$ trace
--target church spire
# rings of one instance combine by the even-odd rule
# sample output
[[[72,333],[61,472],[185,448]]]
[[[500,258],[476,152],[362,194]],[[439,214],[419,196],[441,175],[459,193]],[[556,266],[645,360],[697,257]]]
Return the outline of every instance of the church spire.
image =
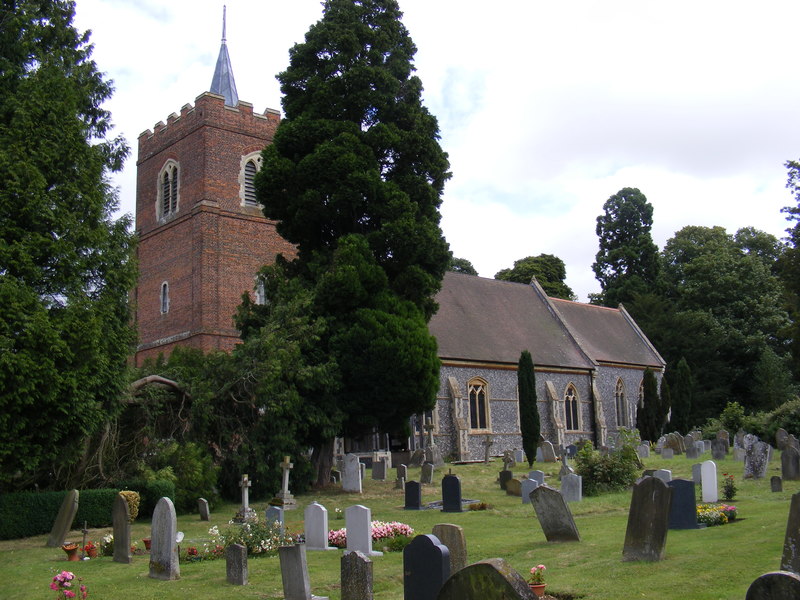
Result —
[[[230,59],[227,48],[226,41],[226,8],[224,5],[223,10],[223,25],[221,46],[212,80],[210,91],[225,97],[225,104],[231,106],[236,106],[238,103],[238,96]]]

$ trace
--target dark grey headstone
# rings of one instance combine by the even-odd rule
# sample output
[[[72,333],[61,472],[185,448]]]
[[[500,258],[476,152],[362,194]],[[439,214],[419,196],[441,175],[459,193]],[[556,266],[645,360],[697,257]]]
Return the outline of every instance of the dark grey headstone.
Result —
[[[172,501],[166,497],[162,497],[158,502],[154,511],[151,526],[151,548],[149,570],[149,577],[164,580],[174,580],[179,579],[180,575],[179,559],[176,540],[177,528],[176,512]]]
[[[442,499],[443,503],[442,512],[463,512],[462,503],[461,481],[459,477],[455,475],[449,474],[442,479]]]
[[[788,571],[795,573],[800,573],[800,492],[792,494],[787,522],[783,552],[780,566],[781,570]]]
[[[372,467],[372,473],[371,475],[373,480],[385,481],[386,477],[387,470],[386,463],[385,459],[381,459],[373,462]]]
[[[422,508],[421,493],[421,486],[419,482],[413,481],[408,481],[405,485],[405,501],[404,510],[419,510]]]
[[[438,595],[437,600],[535,600],[536,596],[531,590],[525,579],[504,560],[499,557],[473,563],[449,578]]]
[[[131,563],[132,559],[130,550],[131,542],[131,529],[129,507],[126,499],[122,494],[117,494],[114,503],[112,511],[113,535],[114,540],[113,561],[125,564]]]
[[[373,563],[369,558],[359,551],[352,551],[344,554],[341,559],[341,600],[373,600]]]
[[[508,481],[513,478],[513,472],[505,470],[499,472],[499,482],[501,490],[506,490],[506,486]]]
[[[771,485],[771,492],[782,492],[782,481],[781,477],[777,476],[772,476],[770,481]]]
[[[431,534],[417,535],[403,550],[403,566],[404,600],[435,600],[444,583],[450,577],[450,560],[448,548],[442,544],[436,536]]]
[[[432,530],[432,534],[438,538],[440,542],[448,547],[450,558],[450,571],[452,575],[468,565],[466,541],[462,527],[454,524],[436,524]]]
[[[46,544],[46,547],[59,547],[63,545],[67,535],[78,511],[79,499],[79,494],[78,490],[73,489],[66,494],[61,504]]]
[[[623,551],[623,561],[639,560],[650,561],[658,561],[664,559],[664,554],[669,522],[669,510],[671,501],[672,489],[663,481],[655,477],[647,477],[640,480],[633,486],[633,490]]]
[[[693,460],[699,458],[701,453],[693,443],[691,446],[686,446],[686,450],[685,454],[687,459],[691,459]]]
[[[745,600],[788,600],[800,598],[800,576],[794,573],[780,571],[768,573],[761,576],[752,583],[747,592]]]
[[[402,479],[404,480],[408,480],[408,468],[406,464],[401,464],[396,467],[396,480]]]
[[[778,428],[775,435],[776,447],[777,449],[782,451],[786,448],[789,437],[788,432],[782,428]]]
[[[667,484],[672,490],[672,497],[669,515],[669,529],[698,529],[700,526],[697,521],[696,487],[694,481],[679,479],[674,479]]]
[[[715,460],[721,460],[725,459],[728,452],[728,441],[724,439],[715,439],[711,441],[711,448],[712,458]]]
[[[226,574],[227,582],[234,585],[248,585],[248,572],[247,549],[244,545],[238,544],[230,544],[226,550]]]
[[[530,493],[530,500],[538,520],[548,542],[557,542],[580,541],[580,536],[567,503],[559,491],[546,486],[539,486]]]
[[[570,444],[565,448],[565,452],[568,458],[574,458],[576,455],[578,450],[576,445],[572,444]]]
[[[286,600],[311,600],[318,597],[312,596],[307,564],[305,544],[278,547],[284,598]]]
[[[692,465],[692,479],[695,484],[700,485],[702,484],[702,463],[697,463]]]
[[[209,505],[207,500],[204,498],[198,498],[198,510],[201,521],[209,521],[210,517]]]
[[[800,479],[800,451],[791,446],[787,445],[781,454],[781,464],[782,478],[786,480],[796,480]]]

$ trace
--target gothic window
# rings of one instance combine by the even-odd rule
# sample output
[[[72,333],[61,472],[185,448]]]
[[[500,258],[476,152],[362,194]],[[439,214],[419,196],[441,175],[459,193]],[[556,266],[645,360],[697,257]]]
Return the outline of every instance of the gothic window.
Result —
[[[179,204],[179,169],[178,164],[173,160],[169,160],[164,166],[159,174],[158,197],[157,205],[158,207],[158,218],[164,219],[178,212]]]
[[[163,315],[169,312],[169,287],[167,282],[163,282],[161,285],[160,302],[160,311]]]
[[[566,430],[571,431],[575,431],[580,430],[579,415],[578,398],[577,391],[574,385],[571,382],[567,387],[564,394],[564,405]]]
[[[258,280],[255,287],[255,303],[258,305],[264,305],[267,303],[266,298],[266,294],[264,282],[262,280]]]
[[[474,430],[489,430],[489,414],[488,387],[486,382],[481,379],[474,379],[469,382],[468,389],[470,420],[470,428]]]
[[[617,427],[623,427],[627,426],[627,409],[625,399],[625,394],[624,383],[619,377],[617,380],[614,394],[617,419]]]
[[[256,198],[255,181],[255,176],[261,166],[261,157],[260,152],[255,152],[242,157],[240,168],[239,182],[240,186],[240,196],[241,204],[245,206],[258,206],[258,202]]]

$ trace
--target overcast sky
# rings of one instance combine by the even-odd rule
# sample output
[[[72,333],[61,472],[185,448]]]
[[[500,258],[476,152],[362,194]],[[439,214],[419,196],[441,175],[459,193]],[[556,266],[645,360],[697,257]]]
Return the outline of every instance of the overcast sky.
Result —
[[[443,231],[455,255],[470,260],[482,276],[490,277],[523,256],[557,254],[567,264],[567,282],[582,300],[600,289],[591,270],[598,247],[594,225],[605,201],[623,187],[639,187],[654,207],[653,238],[660,248],[683,225],[722,225],[730,232],[749,225],[782,237],[787,224],[779,210],[793,201],[785,186],[785,160],[800,158],[800,80],[796,74],[800,2],[675,1],[668,3],[639,0],[572,1],[508,0],[492,3],[469,0],[399,0],[405,23],[418,49],[415,64],[425,89],[422,101],[439,120],[442,146],[449,154],[453,176],[446,186],[441,210]],[[134,213],[137,136],[209,89],[220,45],[223,1],[200,0],[77,0],[76,27],[91,30],[98,68],[114,81],[116,92],[106,107],[133,150],[124,172],[117,177],[122,212]],[[227,0],[227,41],[240,99],[251,102],[257,112],[281,106],[276,74],[288,66],[288,51],[323,14],[320,0]]]

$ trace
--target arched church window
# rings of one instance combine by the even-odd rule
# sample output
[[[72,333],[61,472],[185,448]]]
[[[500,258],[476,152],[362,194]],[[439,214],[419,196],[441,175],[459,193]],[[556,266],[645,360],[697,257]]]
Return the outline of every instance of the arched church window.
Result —
[[[623,381],[618,377],[616,384],[614,395],[615,399],[616,415],[617,427],[623,427],[627,426],[627,409],[625,399],[625,390]]]
[[[157,214],[160,219],[164,219],[178,212],[179,204],[179,168],[178,163],[173,160],[167,160],[159,175],[159,182],[157,200]]]
[[[470,428],[474,430],[487,430],[490,428],[488,390],[488,385],[486,381],[477,378],[470,381],[468,385],[469,408],[470,414]]]
[[[161,285],[160,302],[160,310],[161,314],[165,314],[169,312],[169,286],[167,282],[163,282]]]
[[[564,405],[566,430],[573,431],[580,430],[578,400],[577,390],[571,382],[567,387],[564,394]]]
[[[255,181],[256,173],[260,170],[262,161],[260,152],[254,152],[242,157],[240,167],[239,181],[240,189],[240,201],[243,206],[258,206],[256,195]]]

